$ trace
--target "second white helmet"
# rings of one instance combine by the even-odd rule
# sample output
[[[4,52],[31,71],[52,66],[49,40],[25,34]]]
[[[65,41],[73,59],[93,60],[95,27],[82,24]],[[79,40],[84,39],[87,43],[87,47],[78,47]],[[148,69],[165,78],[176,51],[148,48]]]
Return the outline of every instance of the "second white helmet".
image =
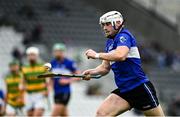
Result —
[[[39,55],[39,49],[36,47],[29,47],[30,48],[27,48],[26,52],[27,56],[29,54],[34,54]]]

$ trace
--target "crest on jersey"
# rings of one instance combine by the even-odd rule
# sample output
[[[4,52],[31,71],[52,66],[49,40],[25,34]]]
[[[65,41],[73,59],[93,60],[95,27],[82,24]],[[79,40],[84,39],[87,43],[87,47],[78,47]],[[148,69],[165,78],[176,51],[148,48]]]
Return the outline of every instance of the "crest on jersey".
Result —
[[[122,35],[119,39],[121,43],[124,43],[126,40],[127,39],[123,36]]]

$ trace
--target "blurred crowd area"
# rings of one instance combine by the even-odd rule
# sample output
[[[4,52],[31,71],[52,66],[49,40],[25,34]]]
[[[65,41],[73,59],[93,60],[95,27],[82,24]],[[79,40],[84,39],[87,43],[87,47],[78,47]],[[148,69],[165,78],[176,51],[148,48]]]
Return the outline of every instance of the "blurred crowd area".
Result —
[[[171,0],[171,2],[170,4],[168,0],[132,0],[134,1],[141,5],[145,8],[157,13],[168,20],[172,23],[178,25],[179,25],[179,13],[178,13],[180,9],[179,7],[180,3],[179,0]]]
[[[51,58],[51,48],[54,43],[59,42],[65,43],[68,47],[67,56],[74,58],[82,70],[86,68],[93,67],[99,63],[88,62],[83,53],[86,48],[91,48],[100,51],[104,51],[105,40],[98,24],[99,16],[106,11],[104,7],[93,7],[93,0],[91,5],[87,1],[78,0],[75,2],[71,0],[62,1],[64,0],[24,0],[20,1],[16,0],[13,1],[9,0],[0,0],[0,38],[1,42],[0,46],[1,60],[2,67],[0,71],[1,75],[8,70],[7,65],[13,59],[17,59],[23,64],[25,57],[25,52],[26,48],[33,45],[38,47],[41,52],[41,56],[44,61],[49,61]],[[178,86],[180,74],[180,62],[179,39],[180,39],[178,31],[178,20],[176,20],[177,23],[174,27],[174,23],[167,21],[172,18],[167,18],[165,24],[162,16],[161,15],[149,13],[147,9],[141,8],[138,4],[137,0],[135,0],[136,4],[128,0],[125,2],[121,0],[120,3],[122,2],[122,7],[116,10],[123,10],[124,14],[127,19],[127,27],[137,36],[138,45],[142,60],[144,69],[148,73],[152,80],[158,88],[158,92],[163,101],[164,106],[170,115],[178,115],[180,107],[179,93],[178,91],[180,87]],[[97,95],[106,94],[112,87],[108,89],[104,84],[107,84],[109,79],[102,82],[104,83],[90,83],[88,88],[85,94],[92,95]],[[146,28],[144,27],[135,25],[131,16],[134,12],[132,10],[136,11],[136,15],[145,13],[144,17],[156,19],[157,21],[144,20],[139,22],[147,22]],[[154,25],[161,28],[160,33],[157,32],[158,29],[153,29]],[[162,35],[164,36],[159,36],[155,39],[149,34],[156,35]],[[173,36],[169,35],[166,33],[170,33],[172,32]],[[104,4],[109,2],[105,0]],[[131,6],[132,4],[137,6],[135,7]],[[132,7],[127,10],[126,7]],[[112,8],[106,8],[108,9],[115,10]],[[163,23],[158,25],[157,22]],[[152,25],[152,29],[148,28]],[[167,31],[163,27],[167,27]],[[144,30],[141,34],[140,30]],[[164,38],[166,34],[168,38]],[[143,1],[139,3],[142,5]],[[173,17],[170,14],[169,17]],[[131,20],[128,20],[129,16]],[[138,21],[136,23],[140,25]],[[171,98],[170,95],[174,95]],[[168,1],[166,1],[169,5]]]

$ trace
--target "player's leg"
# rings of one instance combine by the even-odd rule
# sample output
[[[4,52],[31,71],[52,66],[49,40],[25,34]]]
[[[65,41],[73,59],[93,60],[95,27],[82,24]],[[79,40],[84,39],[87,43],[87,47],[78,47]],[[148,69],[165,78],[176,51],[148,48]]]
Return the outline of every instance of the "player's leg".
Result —
[[[68,108],[66,106],[63,111],[62,116],[69,116]]]
[[[147,116],[164,116],[164,113],[160,105],[155,108],[149,110],[143,111],[144,115]]]
[[[96,114],[97,117],[100,116],[115,116],[124,112],[130,109],[131,108],[128,102],[119,96],[119,95],[113,93],[109,95],[100,106],[97,111]]]
[[[3,116],[5,113],[5,105],[4,100],[0,98],[0,116]]]
[[[60,94],[55,94],[54,99],[55,102],[53,103],[55,103],[53,109],[52,116],[68,116],[68,112],[67,105],[70,99],[70,93],[58,93]]]
[[[62,116],[69,116],[68,110],[67,106],[69,102],[71,94],[69,93],[68,93],[64,95],[64,99],[63,103],[64,107],[62,114]]]
[[[0,105],[0,116],[3,116],[4,115],[4,111],[3,106]]]
[[[24,110],[26,111],[27,116],[30,116],[28,117],[33,116],[34,109],[33,106],[33,95],[28,93],[25,97],[25,106]]]
[[[151,82],[148,82],[144,83],[144,84],[140,86],[135,89],[134,88],[133,94],[134,103],[135,107],[136,108],[140,110],[142,110],[142,112],[143,112],[145,116],[164,116],[163,110],[162,109],[159,103],[158,98],[157,98],[155,89]],[[137,93],[140,92],[142,93]],[[136,99],[134,99],[135,98],[136,96]]]
[[[27,111],[27,116],[31,117],[32,115],[33,117],[34,109],[30,109],[28,110]]]
[[[62,116],[63,114],[63,112],[65,108],[65,106],[61,104],[54,104],[52,114],[50,115],[55,116]]]
[[[42,108],[36,108],[33,113],[33,116],[42,116],[44,112],[44,109]]]
[[[19,107],[21,108],[17,108],[16,111],[16,115],[19,116],[25,116],[24,109],[23,107]]]
[[[38,93],[34,95],[34,111],[33,116],[43,116],[43,114],[46,108],[47,104],[46,98],[42,93]]]
[[[11,116],[12,117],[16,116],[16,112],[15,108],[8,104],[6,106],[6,116]]]

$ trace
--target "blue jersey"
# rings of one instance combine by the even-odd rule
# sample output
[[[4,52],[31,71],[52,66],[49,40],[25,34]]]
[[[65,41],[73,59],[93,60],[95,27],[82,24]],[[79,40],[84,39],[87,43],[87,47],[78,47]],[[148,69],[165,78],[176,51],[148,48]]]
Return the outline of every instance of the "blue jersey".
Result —
[[[77,70],[75,62],[69,59],[65,58],[63,61],[59,61],[55,59],[54,58],[51,62],[52,68],[52,72],[55,73],[65,74],[69,74],[76,71]],[[54,82],[54,92],[55,94],[62,93],[69,93],[71,92],[70,85],[71,84],[66,85],[62,85],[59,83],[60,77],[56,77],[58,78],[54,78],[53,80]],[[65,78],[63,77],[61,77],[61,78]]]
[[[136,40],[128,30],[123,28],[114,38],[110,39],[107,40],[105,52],[109,52],[115,49],[119,46],[126,46],[129,48],[129,52],[125,61],[112,61],[110,62],[112,71],[114,72],[115,82],[117,86],[120,90],[120,92],[124,92],[129,91],[140,85],[145,82],[149,81],[147,77],[143,71],[141,65],[141,61],[138,49],[136,44]]]

